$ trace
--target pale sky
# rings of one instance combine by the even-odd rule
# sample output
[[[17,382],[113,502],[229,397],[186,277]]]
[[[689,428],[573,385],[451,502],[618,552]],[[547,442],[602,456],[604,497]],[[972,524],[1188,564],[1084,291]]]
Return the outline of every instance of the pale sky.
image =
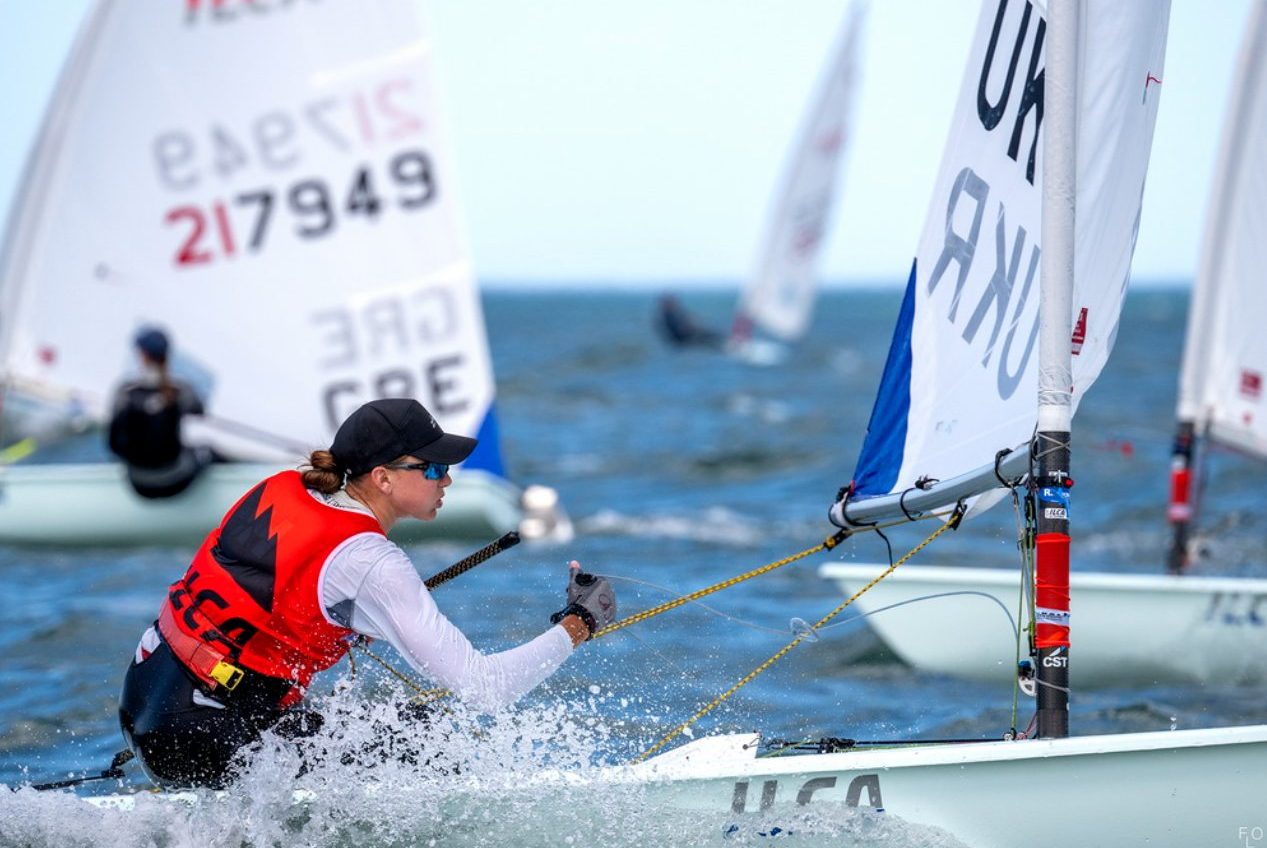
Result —
[[[477,271],[483,280],[556,283],[740,281],[753,263],[767,203],[847,4],[842,0],[645,0],[619,4],[603,0],[435,0],[430,5],[462,200]],[[873,0],[867,23],[856,124],[824,263],[824,278],[834,281],[904,282],[924,218],[979,5],[971,0]],[[1190,279],[1197,260],[1208,190],[1231,74],[1251,0],[1173,0],[1164,86],[1134,266],[1135,279]],[[88,0],[0,0],[0,100],[5,118],[0,136],[0,195],[6,213],[45,104]]]

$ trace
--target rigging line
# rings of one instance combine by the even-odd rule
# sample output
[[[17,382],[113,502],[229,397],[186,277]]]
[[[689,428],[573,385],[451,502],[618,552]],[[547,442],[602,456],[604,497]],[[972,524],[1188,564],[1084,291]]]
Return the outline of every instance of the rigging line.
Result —
[[[958,596],[978,596],[994,603],[1002,611],[1008,622],[1010,633],[1015,637],[1019,632],[1017,621],[1003,603],[997,598],[987,592],[976,590],[956,590],[925,595],[900,601],[866,612],[858,613],[851,617],[835,623],[816,629],[820,632],[843,626],[910,604]]]
[[[643,762],[702,717],[718,706],[742,687],[762,673],[797,646],[811,633],[823,626],[883,579],[926,547],[948,530],[957,529],[966,510],[965,504],[961,502],[956,507],[951,519],[939,527],[923,541],[874,579],[811,626],[808,632],[798,636],[747,675],[661,739],[633,762]]]
[[[312,451],[312,447],[301,443],[297,440],[231,419],[208,413],[193,417],[199,418],[208,425],[230,434],[242,436],[286,450],[307,458]]]
[[[874,532],[883,540],[886,546],[888,563],[892,566],[894,559],[893,551],[891,542],[888,537],[884,534],[882,529],[878,524],[874,528]]]
[[[677,661],[671,658],[661,650],[653,645],[650,641],[641,636],[635,631],[630,631],[628,635],[638,641],[644,651],[656,655],[664,665],[673,667],[677,673],[680,679],[685,679],[690,676],[686,669]]]
[[[1034,679],[1037,685],[1046,687],[1069,695],[1072,691],[1070,687],[1062,686],[1046,681],[1042,680],[1036,676]]]
[[[1070,449],[1072,439],[1057,440],[1050,433],[1042,432],[1037,432],[1031,444],[1031,461],[1038,460],[1056,451]],[[1048,444],[1042,448],[1038,447],[1040,442]]]
[[[870,617],[913,603],[957,596],[978,596],[993,603],[1000,608],[1008,622],[1010,632],[1015,640],[1019,638],[1019,628],[1017,620],[1000,600],[987,592],[976,590],[956,590],[929,594],[902,600],[870,611],[857,613],[852,616],[821,628],[819,632],[823,632],[852,624]],[[789,628],[768,626],[732,615],[697,600],[689,603],[714,616],[755,631],[779,635],[786,635]],[[619,575],[607,574],[608,578],[616,581],[653,588],[671,594],[671,589],[651,582]]]
[[[993,737],[913,739],[865,740],[838,737],[823,737],[819,739],[787,740],[773,739],[763,744],[769,752],[760,756],[763,760],[782,755],[790,751],[825,753],[834,753],[851,750],[861,747],[896,749],[919,746],[936,745],[969,744],[996,742],[1001,740]]]
[[[443,570],[424,580],[424,584],[429,591],[455,578],[519,543],[522,539],[517,531],[509,531],[494,541]],[[351,647],[359,649],[368,657],[383,667],[416,692],[415,699],[422,699],[420,703],[427,703],[445,696],[450,691],[446,689],[426,689],[368,648],[368,639],[359,635]],[[348,654],[353,676],[356,672],[355,661],[350,650]]]
[[[426,689],[410,677],[397,669],[390,663],[376,654],[365,645],[358,641],[352,646],[359,649],[364,655],[378,664],[416,693],[412,700],[418,700],[422,703],[427,703],[448,694],[448,689]]]
[[[1017,621],[1023,620],[1023,613],[1031,579],[1029,564],[1031,545],[1030,501],[1027,494],[1024,502],[1022,502],[1018,484],[1009,486],[1012,499],[1017,536],[1017,545],[1020,558],[1021,574],[1020,589],[1017,600],[1018,606]],[[1016,674],[1012,681],[1012,701],[1011,726],[1015,731],[1019,710],[1019,697],[1021,690],[1020,676],[1021,662],[1021,634],[1018,626],[1014,641],[1015,649],[1014,657]]]
[[[842,529],[815,546],[747,572],[666,602],[615,622],[599,630],[592,635],[591,639],[596,639],[706,596],[738,584],[819,552],[833,549],[842,541],[852,535],[854,531],[849,529]]]
[[[655,606],[607,626],[590,636],[590,640],[596,639],[640,621],[644,621],[690,602],[769,572],[822,550],[830,550],[853,534],[854,530],[839,530],[813,547],[731,578]],[[374,653],[361,640],[357,640],[356,646],[395,676],[409,685],[423,704],[450,695],[450,691],[443,688],[426,689]]]
[[[886,528],[910,523],[903,520],[897,520],[882,524],[878,523],[844,528],[818,545],[747,572],[666,602],[616,622],[596,632],[592,638],[598,638],[681,606],[794,562],[818,552],[832,549],[845,539],[860,532],[873,531],[878,533],[889,548],[889,559],[892,563],[892,548],[882,530]],[[914,520],[945,519],[957,527],[959,511],[957,507],[949,512],[930,512]]]
[[[1034,552],[1038,535],[1038,506],[1034,498],[1036,484],[1032,473],[1025,485],[1025,493],[1021,494],[1019,477],[1011,488],[1012,500],[1012,510],[1016,518],[1016,550],[1020,557],[1021,576],[1020,591],[1016,593],[1016,621],[1025,621],[1026,658],[1033,657],[1036,653],[1034,646],[1034,622],[1038,619],[1034,605]],[[1016,716],[1020,715],[1021,671],[1021,630],[1016,631],[1016,676],[1012,681],[1012,728],[1016,729]],[[1034,679],[1034,670],[1032,664],[1025,679]],[[1030,615],[1026,621],[1026,611]],[[1026,696],[1034,693],[1026,691]]]
[[[1035,728],[1037,721],[1037,711],[1031,717],[1029,723],[1024,731],[1016,731],[1012,738],[1014,740],[1029,739]]]
[[[786,629],[769,627],[731,615],[698,600],[688,602],[703,611],[741,626],[754,630],[782,635],[786,633]],[[673,589],[647,581],[621,575],[605,574],[608,579],[624,583],[643,586],[661,591],[667,595],[674,595]]]
[[[1024,547],[1022,551],[1021,564],[1024,576],[1022,584],[1024,597],[1030,620],[1029,632],[1031,649],[1033,648],[1034,626],[1036,619],[1035,574],[1036,563],[1037,515],[1036,485],[1031,478],[1024,501],[1026,531]]]
[[[697,591],[680,597],[616,622],[596,632],[591,639],[606,635],[721,590],[732,586],[823,550],[831,550],[846,538],[865,530],[872,530],[879,533],[889,547],[890,553],[889,557],[892,562],[891,546],[881,529],[909,522],[893,521],[885,524],[876,524],[842,529],[814,547]],[[425,688],[369,649],[366,639],[358,639],[353,645],[405,683],[417,693],[415,697],[425,703],[445,697],[452,693],[446,688]],[[952,524],[957,527],[962,514],[957,506],[952,512],[931,512],[921,516],[917,520],[939,519],[949,516],[948,523],[939,528],[939,532]],[[459,563],[430,579],[435,579],[457,567]],[[478,556],[482,551],[472,555],[468,559]]]

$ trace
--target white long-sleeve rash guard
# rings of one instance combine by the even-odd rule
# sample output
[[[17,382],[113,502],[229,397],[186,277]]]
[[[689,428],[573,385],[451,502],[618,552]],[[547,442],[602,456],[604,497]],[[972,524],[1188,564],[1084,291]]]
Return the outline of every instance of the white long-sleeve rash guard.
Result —
[[[561,625],[554,626],[531,641],[497,654],[483,654],[474,648],[466,636],[441,613],[403,549],[378,533],[363,533],[346,540],[328,558],[317,581],[321,604],[329,621],[375,639],[386,639],[416,670],[452,690],[459,698],[482,710],[494,710],[510,704],[551,675],[573,653],[572,639]],[[312,491],[313,496],[333,507],[373,514],[342,491],[328,497]]]
[[[572,639],[561,625],[556,625],[527,643],[499,653],[485,655],[476,650],[462,632],[443,616],[404,551],[379,533],[364,533],[349,538],[330,554],[317,580],[320,603],[329,621],[373,638],[387,640],[416,670],[453,691],[461,699],[479,709],[491,711],[509,705],[551,675],[573,653]],[[372,514],[369,510],[341,491],[327,497],[310,490],[310,494],[329,506]],[[135,653],[135,662],[143,662],[160,642],[153,625],[142,636]],[[194,703],[218,707],[222,704],[194,690]]]

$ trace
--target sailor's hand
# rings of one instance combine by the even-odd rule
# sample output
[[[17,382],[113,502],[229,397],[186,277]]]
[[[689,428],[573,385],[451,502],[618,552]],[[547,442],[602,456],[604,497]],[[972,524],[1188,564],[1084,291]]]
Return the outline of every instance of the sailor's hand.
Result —
[[[578,561],[571,561],[569,565],[569,579],[566,592],[567,606],[552,616],[550,621],[557,623],[569,615],[577,615],[585,624],[588,630],[588,638],[609,625],[615,620],[617,609],[614,592],[608,580],[604,577],[583,572]]]

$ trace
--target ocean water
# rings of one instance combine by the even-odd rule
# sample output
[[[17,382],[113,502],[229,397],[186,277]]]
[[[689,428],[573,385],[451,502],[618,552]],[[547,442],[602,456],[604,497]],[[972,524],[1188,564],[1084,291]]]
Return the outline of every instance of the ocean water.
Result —
[[[523,544],[435,591],[439,606],[484,650],[501,650],[536,635],[561,603],[569,558],[612,577],[624,615],[816,545],[833,531],[825,516],[838,488],[850,480],[902,293],[889,289],[824,293],[809,340],[774,367],[753,367],[707,351],[669,349],[653,332],[655,292],[490,292],[483,298],[496,372],[503,447],[512,478],[555,486],[577,527],[572,542]],[[431,845],[714,844],[728,827],[727,817],[665,812],[637,792],[534,787],[543,768],[575,773],[632,759],[794,638],[794,619],[815,621],[839,602],[835,588],[815,576],[821,563],[887,559],[884,542],[865,534],[841,546],[585,646],[547,683],[506,716],[478,717],[455,711],[421,734],[431,764],[314,768],[298,779],[292,750],[267,750],[242,786],[190,806],[143,794],[132,813],[96,809],[82,797],[145,787],[134,766],[125,781],[90,784],[78,792],[0,792],[0,845]],[[185,570],[192,549],[59,550],[0,548],[6,612],[0,623],[0,781],[10,787],[104,769],[121,743],[114,715],[118,686],[138,635],[155,614],[165,586]],[[1167,531],[1164,517],[1176,379],[1186,311],[1186,292],[1143,290],[1129,296],[1114,356],[1074,422],[1074,569],[1155,572],[1163,568]],[[845,619],[792,652],[696,724],[693,734],[759,730],[769,739],[999,737],[1012,725],[1012,688],[916,673],[890,656],[859,619]],[[1077,689],[1076,646],[1071,721],[1074,734],[1267,723],[1267,692],[1260,686]],[[1212,456],[1204,519],[1212,571],[1267,577],[1267,536],[1259,507],[1263,466],[1232,454]],[[954,845],[946,835],[841,811],[806,813],[794,822],[798,841],[839,845]],[[1005,503],[938,541],[913,562],[1005,566],[1016,560],[1014,520]],[[355,676],[345,663],[325,674],[314,689],[330,714],[363,701],[381,707],[408,694],[386,674],[362,662]],[[702,320],[724,328],[735,296],[716,290],[683,298]],[[453,542],[411,547],[419,571],[427,576],[469,552]],[[915,545],[931,528],[925,524],[889,533],[898,556]],[[340,724],[341,744],[354,744],[372,725],[363,716]],[[760,824],[734,841],[765,843]],[[296,785],[313,793],[303,806],[292,803]],[[1033,708],[1022,698],[1021,726]]]

